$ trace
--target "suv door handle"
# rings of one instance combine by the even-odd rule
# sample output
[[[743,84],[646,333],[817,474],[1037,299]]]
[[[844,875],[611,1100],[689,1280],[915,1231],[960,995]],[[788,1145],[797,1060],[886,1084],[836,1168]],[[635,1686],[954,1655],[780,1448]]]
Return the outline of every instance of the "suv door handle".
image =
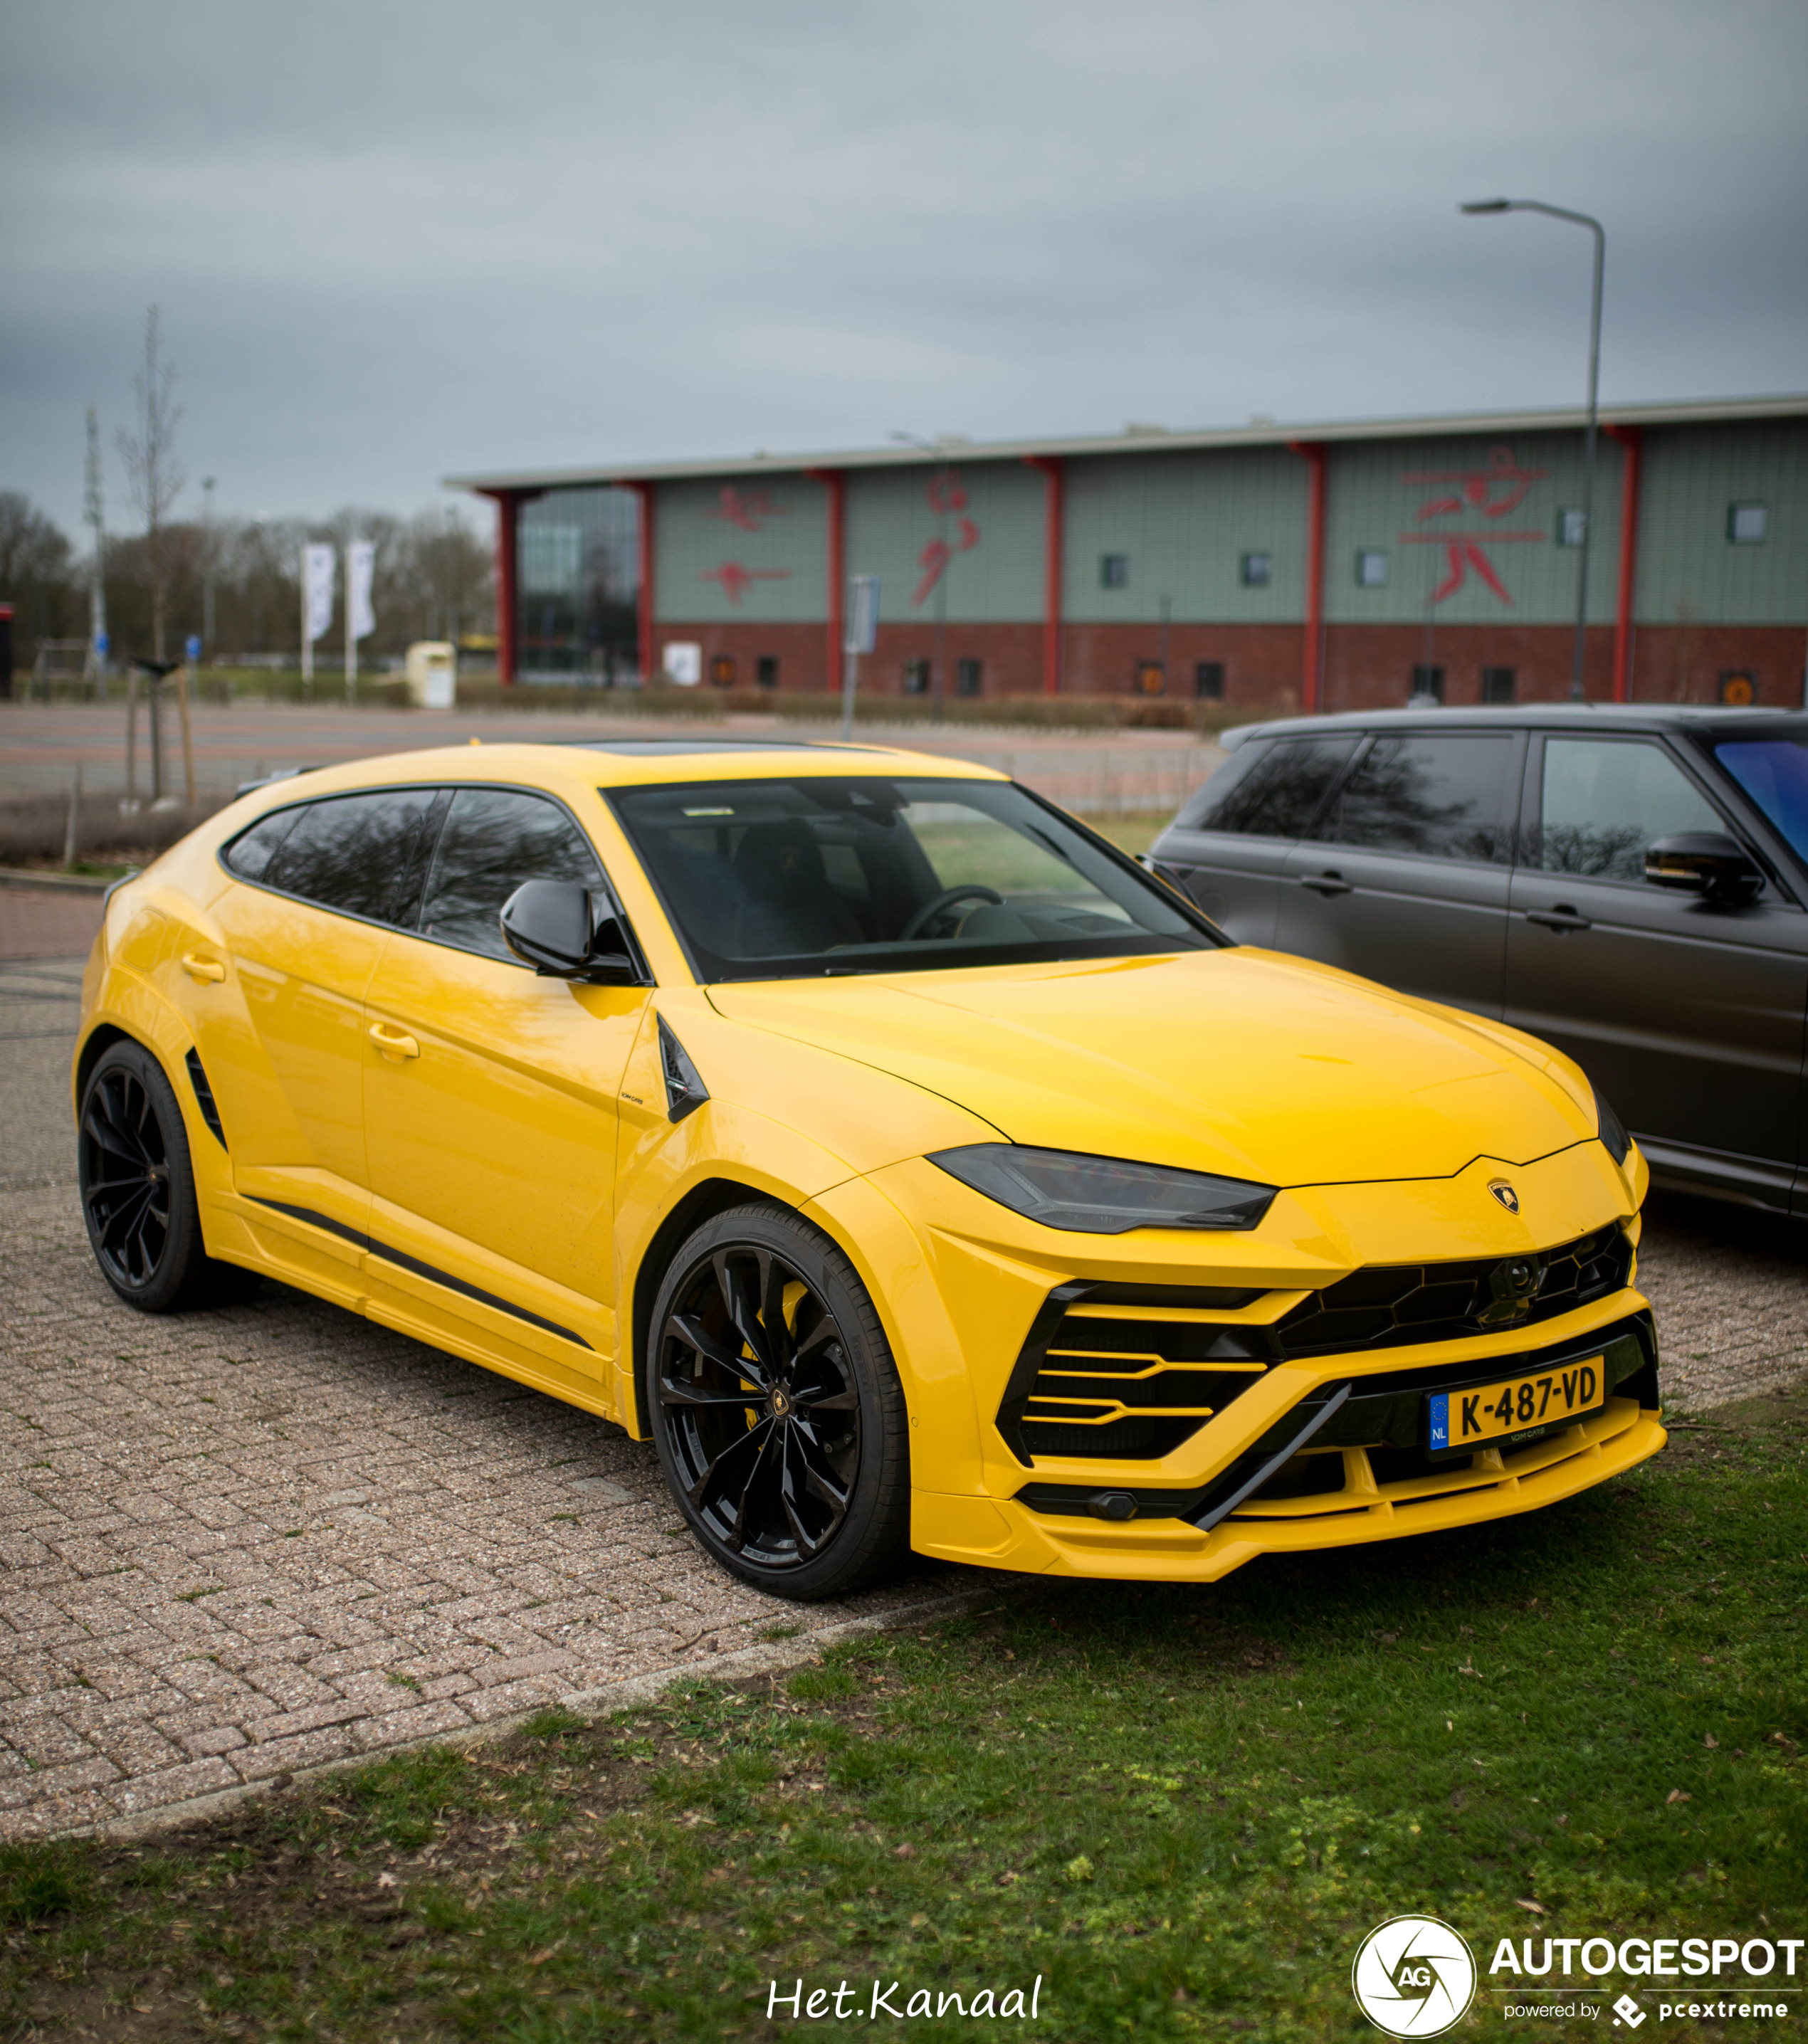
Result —
[[[1558,903],[1550,911],[1527,911],[1525,915],[1527,921],[1548,928],[1560,933],[1579,930],[1586,930],[1592,927],[1591,920],[1580,914],[1570,905]]]
[[[410,1035],[388,1024],[379,1022],[371,1024],[368,1032],[370,1038],[386,1058],[394,1063],[420,1055],[418,1042]]]
[[[1302,876],[1299,884],[1328,898],[1340,894],[1353,891],[1353,883],[1347,882],[1336,870],[1328,870],[1320,874]]]
[[[199,952],[190,952],[181,958],[182,967],[194,982],[201,984],[223,982],[226,976],[226,967],[221,961]]]

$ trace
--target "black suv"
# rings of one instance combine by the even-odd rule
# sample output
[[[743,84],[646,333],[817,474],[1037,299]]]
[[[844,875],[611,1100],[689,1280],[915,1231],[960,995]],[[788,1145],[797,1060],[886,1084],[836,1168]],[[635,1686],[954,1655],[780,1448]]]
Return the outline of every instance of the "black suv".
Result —
[[[1635,1135],[1660,1182],[1808,1216],[1808,1158],[1802,1131],[1805,1011],[1808,1011],[1808,715],[1655,705],[1551,705],[1510,709],[1375,712],[1248,726],[1225,734],[1229,759],[1160,836],[1147,860],[1238,940],[1323,960],[1402,990],[1504,1020],[1556,1044],[1581,1064]]]

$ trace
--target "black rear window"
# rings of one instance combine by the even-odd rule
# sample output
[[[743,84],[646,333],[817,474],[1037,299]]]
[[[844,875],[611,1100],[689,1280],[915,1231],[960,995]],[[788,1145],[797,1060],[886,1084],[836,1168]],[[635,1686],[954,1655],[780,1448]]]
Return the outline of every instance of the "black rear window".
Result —
[[[226,848],[225,863],[235,874],[333,910],[381,923],[392,920],[398,886],[408,869],[418,832],[434,801],[434,790],[414,786],[328,797],[262,819]]]
[[[1358,734],[1348,733],[1281,740],[1241,750],[1180,810],[1177,826],[1197,831],[1298,839],[1310,829],[1356,747]]]

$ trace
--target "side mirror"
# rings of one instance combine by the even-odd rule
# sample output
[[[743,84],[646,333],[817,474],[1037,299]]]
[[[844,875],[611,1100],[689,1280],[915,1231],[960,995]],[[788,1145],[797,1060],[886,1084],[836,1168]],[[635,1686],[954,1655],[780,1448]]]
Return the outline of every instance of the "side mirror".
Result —
[[[1647,846],[1644,874],[1648,882],[1671,889],[1693,893],[1714,901],[1744,901],[1753,897],[1762,886],[1762,876],[1753,861],[1731,836],[1717,832],[1686,832],[1657,839]]]
[[[523,883],[506,901],[499,916],[502,936],[510,951],[541,974],[597,984],[634,984],[640,978],[619,920],[607,915],[593,924],[590,891],[576,882],[532,880]]]

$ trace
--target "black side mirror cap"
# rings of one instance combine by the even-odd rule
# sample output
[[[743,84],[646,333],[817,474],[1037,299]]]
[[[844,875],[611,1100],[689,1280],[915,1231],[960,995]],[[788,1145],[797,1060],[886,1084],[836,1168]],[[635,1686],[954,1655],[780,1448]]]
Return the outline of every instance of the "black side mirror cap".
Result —
[[[1706,899],[1723,901],[1748,901],[1762,887],[1762,874],[1752,859],[1732,836],[1720,832],[1684,832],[1654,840],[1645,850],[1645,876],[1648,883],[1674,890],[1694,893]]]
[[[510,950],[540,974],[598,984],[636,984],[640,978],[618,919],[610,914],[593,923],[590,892],[578,882],[539,879],[524,882],[505,902],[500,915],[501,932]]]

